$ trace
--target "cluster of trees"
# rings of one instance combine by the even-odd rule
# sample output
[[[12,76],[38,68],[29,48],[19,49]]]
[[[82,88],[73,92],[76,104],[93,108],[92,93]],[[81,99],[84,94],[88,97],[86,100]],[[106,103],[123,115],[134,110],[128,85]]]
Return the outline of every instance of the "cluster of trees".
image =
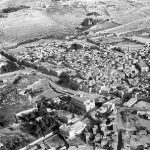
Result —
[[[75,81],[70,79],[70,75],[64,72],[62,72],[59,77],[59,81],[58,82],[59,84],[63,84],[67,85],[70,89],[74,90],[78,90],[79,88],[79,84]]]
[[[68,111],[75,114],[82,115],[82,111],[80,110],[78,109],[80,108],[75,107],[71,102],[70,100],[66,100],[65,102],[65,100],[61,100],[59,103],[51,101],[47,102],[45,101],[42,103],[46,106],[45,107],[49,108],[53,110],[53,109],[58,110],[63,110]]]
[[[19,69],[19,67],[16,63],[8,61],[7,60],[7,64],[2,66],[1,69],[1,73],[5,73],[15,71]]]
[[[85,18],[81,24],[83,27],[88,27],[92,25],[95,25],[96,23],[94,19],[92,18],[86,18],[86,20]]]
[[[70,79],[70,78],[69,74],[68,74],[64,72],[62,72],[59,77],[59,83],[61,84],[62,83],[67,85],[69,83]]]
[[[74,50],[82,49],[84,47],[80,44],[75,43],[71,44],[71,49],[76,49]]]
[[[54,119],[55,118],[50,117],[52,116],[46,115],[44,116],[39,118],[39,120],[35,120],[31,121],[28,123],[27,122],[22,125],[28,130],[30,134],[36,137],[44,136],[49,132],[53,130],[53,128],[59,127],[58,121],[57,123]]]
[[[31,97],[34,97],[38,95],[44,91],[41,89],[31,90],[33,89],[26,89],[25,94],[27,93],[31,95]]]
[[[59,127],[59,123],[55,120],[54,119],[47,111],[45,106],[40,104],[38,106],[38,110],[36,111],[34,111],[28,114],[24,114],[20,117],[19,118],[22,122],[22,126],[32,135],[36,137],[43,136],[52,130],[54,129],[52,128]]]
[[[69,108],[70,102],[69,104],[66,100],[66,103],[65,101],[61,101],[58,103],[53,102],[55,101],[52,101],[48,102],[43,102],[44,105],[48,108],[54,109],[57,110],[66,110],[66,112]]]
[[[9,7],[2,10],[3,13],[9,13],[18,11],[23,9],[30,8],[29,6],[20,5],[20,6]]]
[[[76,91],[79,89],[79,85],[76,81],[72,80],[68,83],[68,87],[73,90],[77,90]]]
[[[35,140],[35,138],[30,135],[24,133],[19,130],[17,131],[11,131],[7,133],[5,133],[3,134],[2,132],[0,142],[0,143],[4,146],[0,147],[1,150],[18,150],[23,147]]]

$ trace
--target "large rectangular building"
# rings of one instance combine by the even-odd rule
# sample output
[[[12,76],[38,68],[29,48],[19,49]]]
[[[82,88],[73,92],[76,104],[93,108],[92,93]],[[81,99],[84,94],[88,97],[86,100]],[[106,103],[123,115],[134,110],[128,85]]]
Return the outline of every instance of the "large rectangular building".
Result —
[[[85,96],[79,95],[81,96],[75,95],[73,96],[71,96],[71,100],[72,104],[76,105],[78,107],[87,112],[92,109],[95,108],[95,101]]]

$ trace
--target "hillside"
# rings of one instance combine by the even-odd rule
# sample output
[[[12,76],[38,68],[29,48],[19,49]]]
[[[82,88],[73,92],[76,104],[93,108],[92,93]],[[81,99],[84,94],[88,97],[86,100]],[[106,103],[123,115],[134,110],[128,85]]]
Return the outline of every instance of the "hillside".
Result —
[[[145,30],[149,28],[150,26],[150,18],[144,18],[146,19],[142,19],[135,21],[133,21],[133,22],[122,25],[112,28],[100,31],[98,31],[95,33],[91,35],[95,37],[96,36],[102,35],[107,33],[108,35],[108,33],[113,34],[111,33],[118,35],[125,35],[129,33],[131,33],[131,35],[135,33],[134,32],[142,30],[146,29]]]
[[[29,7],[30,8],[24,8],[24,9],[9,13],[3,13],[2,11],[0,12],[1,16],[6,16],[4,17],[0,17],[0,43],[3,43],[3,45],[14,45],[20,43],[28,42],[33,41],[39,39],[52,37],[53,38],[62,38],[69,34],[74,34],[75,32],[75,27],[79,25],[85,17],[85,10],[84,10],[80,8],[71,9],[73,8],[64,9],[59,6],[59,4],[47,3],[48,2],[43,3],[42,1],[22,1],[22,2],[15,0],[17,1],[2,1],[1,4],[7,8],[11,7],[13,8],[21,6],[21,5]]]

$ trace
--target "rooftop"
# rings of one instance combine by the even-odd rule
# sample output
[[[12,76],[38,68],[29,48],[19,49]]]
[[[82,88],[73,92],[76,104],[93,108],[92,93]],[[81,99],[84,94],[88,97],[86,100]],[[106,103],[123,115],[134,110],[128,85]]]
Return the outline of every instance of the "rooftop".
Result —
[[[64,110],[60,110],[58,113],[59,117],[63,117],[62,116],[69,118],[67,119],[72,119],[73,118],[73,114],[69,112]]]
[[[139,62],[140,67],[148,67],[146,63],[142,61]]]
[[[70,126],[71,125],[66,126],[68,125],[63,125],[59,128],[62,130],[63,130],[67,132],[75,130],[75,131],[78,130],[86,125],[84,122],[80,121],[79,121],[74,124]]]

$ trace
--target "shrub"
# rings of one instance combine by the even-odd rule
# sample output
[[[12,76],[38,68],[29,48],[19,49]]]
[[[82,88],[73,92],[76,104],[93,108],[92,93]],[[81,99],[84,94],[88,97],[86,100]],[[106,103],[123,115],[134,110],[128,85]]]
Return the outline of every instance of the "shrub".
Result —
[[[117,51],[123,53],[124,53],[123,49],[120,47],[116,47],[112,48],[112,50]]]
[[[0,126],[2,127],[6,127],[9,123],[9,122],[4,116],[0,114]]]
[[[0,18],[7,18],[7,15],[3,14],[0,14]]]
[[[88,16],[92,16],[90,15],[99,16],[101,15],[96,12],[91,12],[86,15]]]

